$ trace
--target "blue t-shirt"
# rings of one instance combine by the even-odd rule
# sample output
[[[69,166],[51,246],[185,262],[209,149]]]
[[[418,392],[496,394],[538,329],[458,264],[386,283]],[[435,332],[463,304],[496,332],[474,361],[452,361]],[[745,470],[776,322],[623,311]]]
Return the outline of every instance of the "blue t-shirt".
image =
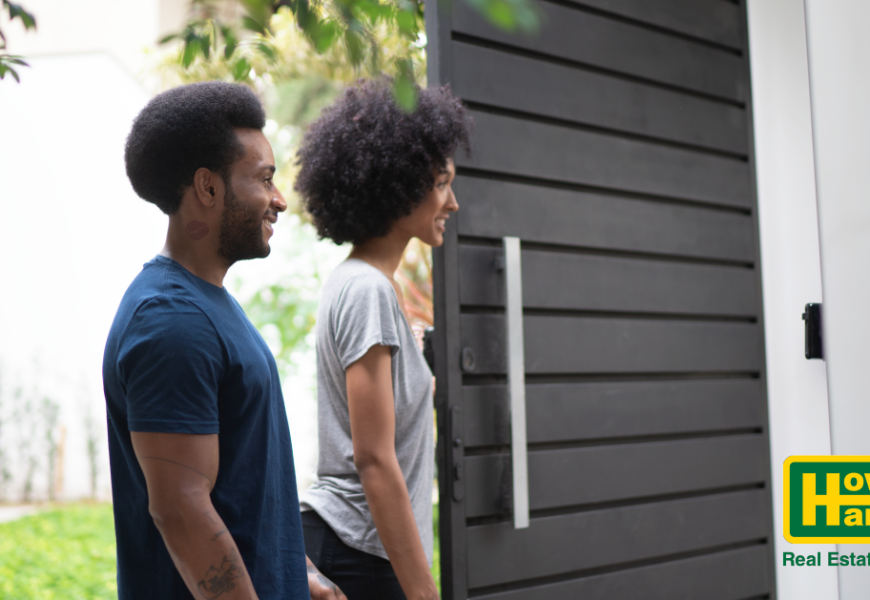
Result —
[[[260,600],[309,600],[304,547],[290,436],[276,364],[268,347],[234,298],[225,290],[196,277],[173,260],[160,256],[147,263],[125,293],[111,328],[104,355],[103,376],[109,423],[109,444],[118,558],[118,590],[120,600],[149,599],[171,600],[192,598],[179,574],[148,511],[147,484],[132,447],[130,431],[219,435],[219,473],[210,499],[235,540]]]

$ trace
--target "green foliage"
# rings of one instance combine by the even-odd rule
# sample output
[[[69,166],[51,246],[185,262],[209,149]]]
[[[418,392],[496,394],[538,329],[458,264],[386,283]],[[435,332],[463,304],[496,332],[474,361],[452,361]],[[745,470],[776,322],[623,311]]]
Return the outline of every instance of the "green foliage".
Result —
[[[6,73],[10,74],[17,82],[20,82],[20,78],[14,66],[29,66],[21,56],[8,54],[2,51],[6,49],[6,38],[4,33],[0,29],[0,80],[5,79]],[[8,0],[2,0],[2,4],[0,4],[0,13],[4,7],[7,11],[9,20],[19,19],[26,30],[36,29],[36,21],[35,17],[20,5],[13,3]]]
[[[518,31],[528,34],[533,34],[539,31],[541,16],[535,5],[525,0],[465,0],[492,23],[500,28],[511,32]]]
[[[229,10],[228,0],[191,0],[191,17],[185,29],[162,39],[161,44],[177,39],[183,43],[179,61],[186,70],[199,58],[206,62],[213,60],[225,61],[235,81],[245,81],[251,74],[249,49],[262,55],[271,64],[279,62],[282,55],[274,43],[277,30],[291,23],[300,33],[317,54],[333,53],[350,66],[357,77],[364,73],[374,77],[386,73],[393,76],[395,99],[408,111],[416,107],[416,93],[412,83],[421,79],[420,60],[414,60],[425,44],[425,25],[423,0],[239,0],[242,10]],[[537,32],[541,15],[532,0],[464,0],[493,24],[508,31]],[[398,48],[386,49],[384,37],[394,37],[400,40]],[[276,23],[275,17],[282,14],[289,15],[291,19]],[[272,67],[267,67],[264,72],[272,73]]]
[[[273,249],[273,253],[281,255],[268,260],[273,261],[267,285],[253,285],[253,292],[244,288],[245,282],[237,281],[236,288],[240,297],[245,298],[242,304],[250,320],[260,330],[273,352],[280,370],[284,373],[295,373],[299,357],[314,348],[313,331],[318,308],[321,285],[327,275],[346,255],[348,249],[337,247],[329,241],[318,241],[313,226],[302,221],[298,215],[289,215],[279,220],[283,241]]]
[[[53,510],[0,525],[0,598],[11,600],[108,600],[117,598],[115,540],[111,505],[101,504],[67,505]]]

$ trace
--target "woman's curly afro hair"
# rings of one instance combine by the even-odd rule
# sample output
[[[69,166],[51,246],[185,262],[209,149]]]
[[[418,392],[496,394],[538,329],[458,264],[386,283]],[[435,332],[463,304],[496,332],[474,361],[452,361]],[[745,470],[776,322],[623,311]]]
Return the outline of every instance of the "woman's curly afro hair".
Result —
[[[227,181],[231,164],[245,153],[235,133],[234,128],[262,129],[265,124],[265,113],[257,96],[247,86],[217,81],[207,81],[182,86],[166,91],[153,98],[137,116],[126,142],[125,153],[126,172],[136,193],[144,199],[155,204],[166,214],[172,215],[179,209],[185,188],[192,184],[195,173],[201,167],[220,173]]]
[[[300,167],[295,186],[302,198],[304,207],[310,214],[321,238],[328,238],[339,244],[349,241],[355,244],[386,235],[396,220],[411,213],[434,184],[434,169],[444,168],[458,147],[470,150],[471,119],[459,100],[453,96],[448,86],[425,90],[417,88],[418,100],[416,109],[409,114],[396,104],[389,79],[360,80],[350,88],[309,127],[297,156]]]

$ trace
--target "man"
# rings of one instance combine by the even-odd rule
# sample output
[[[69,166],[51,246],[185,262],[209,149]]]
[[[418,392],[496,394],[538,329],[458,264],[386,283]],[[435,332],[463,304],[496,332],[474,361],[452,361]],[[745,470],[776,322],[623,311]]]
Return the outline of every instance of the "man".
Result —
[[[308,578],[319,596],[335,595],[328,583],[318,583],[317,573],[307,574],[289,430],[276,365],[268,347],[222,284],[228,269],[235,261],[267,257],[274,223],[287,204],[272,182],[275,166],[272,150],[262,131],[266,119],[260,101],[247,87],[219,82],[206,82],[179,87],[154,97],[136,118],[126,144],[125,158],[128,176],[136,193],[170,216],[166,243],[161,253],[146,265],[124,295],[111,329],[104,356],[103,375],[109,422],[109,440],[117,542],[119,599],[195,598],[308,600]]]

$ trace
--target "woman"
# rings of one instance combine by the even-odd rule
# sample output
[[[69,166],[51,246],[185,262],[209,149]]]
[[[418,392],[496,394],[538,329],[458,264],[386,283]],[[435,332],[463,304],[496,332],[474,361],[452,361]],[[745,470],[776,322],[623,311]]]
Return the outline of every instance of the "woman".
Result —
[[[354,244],[348,258],[331,275],[323,287],[317,327],[319,454],[316,483],[302,496],[304,534],[313,597],[341,598],[316,582],[322,575],[333,581],[350,600],[434,599],[439,597],[430,570],[433,542],[431,504],[434,464],[432,376],[403,313],[402,292],[393,277],[409,241],[415,237],[432,246],[442,245],[446,221],[459,207],[450,185],[456,172],[451,155],[461,146],[468,152],[470,117],[448,88],[418,90],[418,108],[408,114],[395,103],[388,80],[362,82],[351,88],[309,128],[298,155],[300,168],[295,186],[321,237]]]

